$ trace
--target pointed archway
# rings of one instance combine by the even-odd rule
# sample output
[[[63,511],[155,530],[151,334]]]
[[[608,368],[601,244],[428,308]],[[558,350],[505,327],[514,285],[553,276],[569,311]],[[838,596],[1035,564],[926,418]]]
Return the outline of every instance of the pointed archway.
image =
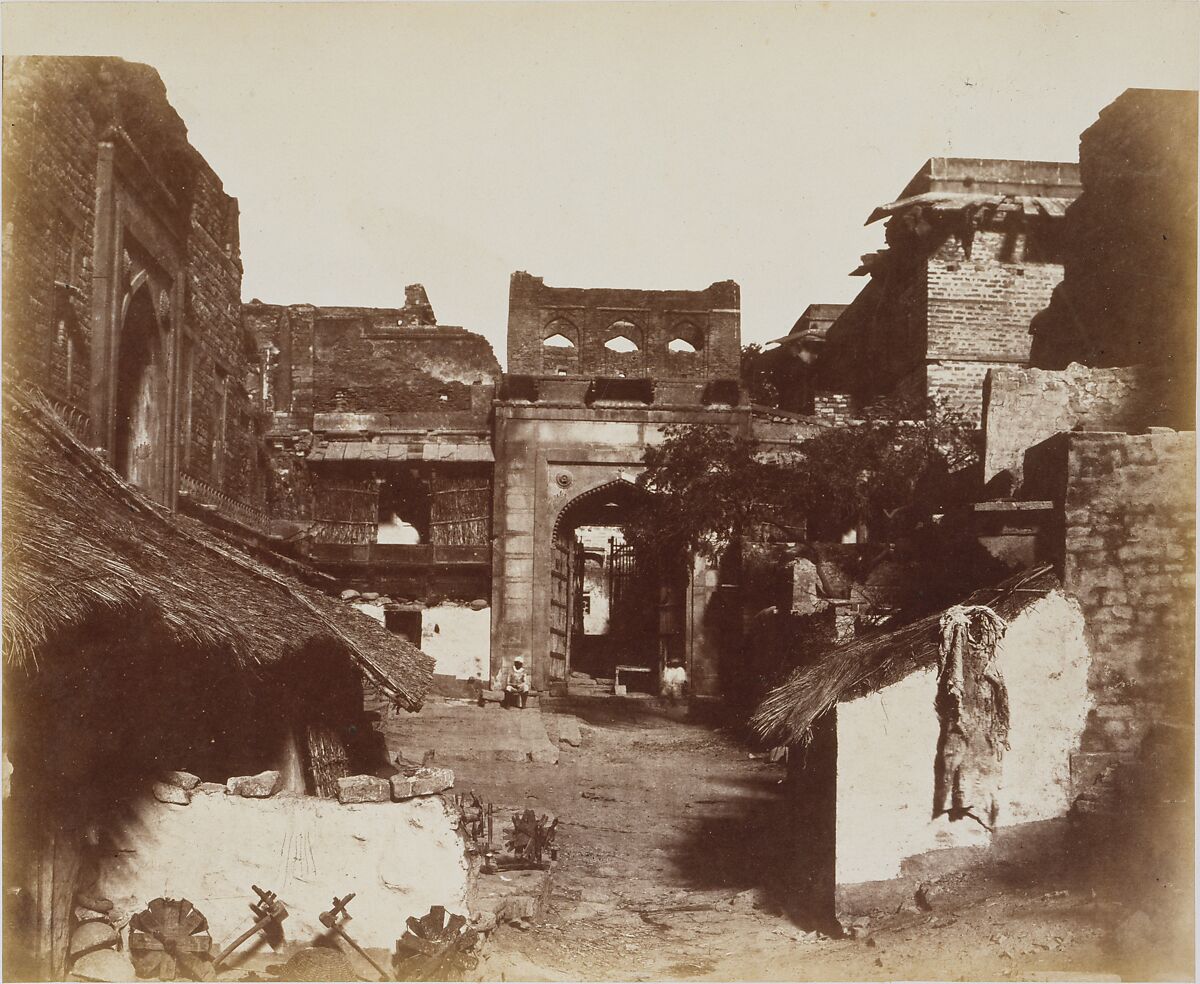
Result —
[[[615,677],[618,666],[627,668],[621,682],[635,689],[657,692],[660,673],[667,660],[683,656],[684,641],[680,631],[684,573],[683,565],[643,557],[624,539],[623,530],[631,511],[647,494],[641,487],[625,479],[616,479],[582,492],[567,502],[559,511],[552,528],[549,605],[549,659],[547,675],[550,687],[568,689],[572,671],[607,680]]]
[[[116,364],[115,421],[113,463],[118,473],[153,496],[158,496],[162,480],[166,410],[166,393],[163,348],[160,335],[160,326],[148,280],[131,295],[126,307],[120,333]]]

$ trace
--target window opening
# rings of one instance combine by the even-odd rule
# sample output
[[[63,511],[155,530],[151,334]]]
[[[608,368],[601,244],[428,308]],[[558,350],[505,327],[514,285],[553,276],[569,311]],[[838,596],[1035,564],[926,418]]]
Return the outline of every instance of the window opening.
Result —
[[[604,343],[606,349],[620,353],[627,353],[639,351],[637,344],[627,337],[622,334],[610,339]]]

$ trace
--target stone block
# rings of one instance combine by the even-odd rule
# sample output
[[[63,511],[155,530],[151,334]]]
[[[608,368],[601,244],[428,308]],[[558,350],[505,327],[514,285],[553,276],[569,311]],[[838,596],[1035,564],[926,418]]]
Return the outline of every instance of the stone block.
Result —
[[[338,801],[343,804],[387,802],[391,799],[392,787],[388,780],[369,775],[357,775],[338,779]]]
[[[440,793],[454,786],[454,774],[451,769],[439,767],[422,767],[410,773],[399,773],[391,778],[390,783],[391,798],[397,801]]]
[[[559,742],[575,747],[581,747],[582,739],[578,719],[572,715],[564,715],[559,717]]]
[[[559,754],[557,750],[551,747],[536,748],[531,751],[530,758],[532,762],[540,764],[549,764],[554,765],[558,763],[559,759]]]
[[[119,935],[116,929],[106,921],[98,920],[92,920],[79,925],[72,933],[69,946],[69,954],[73,957],[78,957],[97,950],[115,946],[119,940]]]
[[[498,914],[501,919],[511,922],[522,920],[539,920],[542,912],[541,900],[537,897],[529,896],[510,896],[504,900]]]
[[[200,778],[197,776],[188,772],[180,771],[172,771],[167,773],[163,777],[163,782],[165,782],[185,790],[193,790],[200,782]]]
[[[226,785],[218,783],[208,782],[202,782],[193,790],[193,794],[224,794],[228,791]]]
[[[185,789],[169,783],[159,782],[153,784],[152,790],[155,798],[159,802],[176,805],[189,805],[191,801],[191,794]]]
[[[229,794],[250,798],[267,798],[277,792],[281,784],[281,776],[278,771],[268,770],[252,776],[245,776],[231,777],[226,784],[226,789]]]
[[[75,961],[71,968],[72,977],[86,981],[107,982],[119,982],[136,980],[136,974],[131,961],[127,954],[111,949],[101,949],[83,955]]]
[[[523,763],[529,761],[529,754],[527,751],[518,749],[496,749],[493,753],[493,759],[498,762],[502,762]]]

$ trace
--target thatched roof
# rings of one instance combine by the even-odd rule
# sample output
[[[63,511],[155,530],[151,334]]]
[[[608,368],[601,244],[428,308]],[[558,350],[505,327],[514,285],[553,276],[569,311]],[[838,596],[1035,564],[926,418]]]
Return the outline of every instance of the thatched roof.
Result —
[[[752,727],[763,739],[779,744],[795,744],[803,742],[813,722],[836,703],[873,692],[892,684],[936,660],[939,643],[939,622],[942,610],[895,628],[889,628],[855,639],[835,649],[819,662],[799,669],[784,683],[770,692],[752,717]],[[978,590],[960,602],[965,605],[987,605],[1008,621],[1029,605],[1059,586],[1049,564],[1023,570],[993,588]]]
[[[155,631],[198,657],[231,660],[238,669],[252,674],[315,645],[351,658],[365,679],[399,706],[416,711],[432,679],[433,659],[369,618],[244,553],[196,521],[155,504],[124,480],[74,435],[37,391],[6,379],[4,390],[4,494],[3,635],[5,668],[35,675],[41,658],[58,641],[99,618],[109,625],[153,612]]]

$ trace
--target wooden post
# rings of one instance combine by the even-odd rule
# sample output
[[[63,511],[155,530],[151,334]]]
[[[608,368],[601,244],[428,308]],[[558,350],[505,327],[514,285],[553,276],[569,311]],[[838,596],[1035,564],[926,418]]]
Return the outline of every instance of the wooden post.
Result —
[[[837,712],[833,707],[813,723],[811,743],[805,748],[791,747],[785,788],[789,805],[787,875],[785,908],[792,920],[803,929],[840,933],[836,918],[835,897],[836,884]]]
[[[66,965],[75,895],[82,862],[82,846],[78,832],[64,827],[43,814],[30,881],[34,896],[34,953],[38,971],[45,980],[65,980]]]

